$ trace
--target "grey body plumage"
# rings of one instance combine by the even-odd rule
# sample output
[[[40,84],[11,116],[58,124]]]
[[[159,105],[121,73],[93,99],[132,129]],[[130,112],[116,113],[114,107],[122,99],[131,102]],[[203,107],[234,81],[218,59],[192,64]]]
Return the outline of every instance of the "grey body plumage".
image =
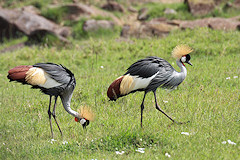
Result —
[[[140,91],[146,91],[144,92],[155,91],[160,85],[160,87],[168,89],[173,89],[177,87],[184,79],[186,77],[182,76],[178,76],[178,72],[165,60],[161,58],[152,56],[144,59],[142,59],[134,63],[128,68],[126,73],[124,75],[130,74],[132,76],[137,76],[143,78],[148,78],[156,74],[156,75],[151,81],[147,87],[143,89],[140,89]],[[134,92],[136,91],[131,91]]]

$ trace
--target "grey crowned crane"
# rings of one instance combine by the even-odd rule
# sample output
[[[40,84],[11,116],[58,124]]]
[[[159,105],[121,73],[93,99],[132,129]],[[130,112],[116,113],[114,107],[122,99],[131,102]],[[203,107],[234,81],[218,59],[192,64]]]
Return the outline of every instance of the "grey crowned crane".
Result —
[[[55,111],[58,97],[60,97],[62,102],[63,106],[68,113],[75,117],[75,121],[81,123],[84,129],[89,124],[89,120],[93,117],[89,114],[88,109],[83,110],[79,113],[71,109],[70,106],[71,100],[76,83],[74,75],[71,71],[64,66],[52,63],[38,63],[34,65],[26,65],[18,66],[8,71],[8,76],[7,76],[10,81],[16,81],[21,83],[31,85],[35,89],[39,89],[45,94],[49,95],[50,97],[48,110],[48,114],[49,118],[52,137],[53,137],[53,134],[51,117],[52,115],[56,123],[62,136],[62,132],[56,118]],[[53,107],[53,111],[51,113],[51,104],[53,95],[55,98],[55,102]],[[85,117],[83,116],[86,112],[87,114]]]
[[[184,63],[187,63],[191,65],[190,61],[190,57],[189,53],[193,51],[191,48],[185,45],[178,45],[173,49],[172,54],[173,57],[176,58],[176,63],[182,71],[178,72],[165,60],[161,58],[157,57],[148,57],[144,59],[139,60],[131,65],[128,69],[126,73],[118,78],[110,85],[108,89],[107,94],[110,100],[116,101],[120,97],[125,96],[131,93],[138,91],[144,91],[143,99],[141,105],[141,128],[142,126],[142,116],[144,108],[144,102],[146,94],[151,91],[154,93],[155,103],[156,109],[163,113],[166,116],[173,122],[176,122],[161,109],[158,105],[156,95],[156,91],[158,87],[169,89],[171,90],[176,88],[180,84],[182,83],[185,78],[187,74],[187,70]]]

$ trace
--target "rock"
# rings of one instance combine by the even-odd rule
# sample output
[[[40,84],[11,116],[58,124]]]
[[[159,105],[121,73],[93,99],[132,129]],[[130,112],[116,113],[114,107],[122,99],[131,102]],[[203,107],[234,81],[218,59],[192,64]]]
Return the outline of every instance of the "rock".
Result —
[[[233,2],[236,7],[236,8],[240,8],[240,0],[236,0]]]
[[[141,21],[147,20],[149,17],[148,13],[148,9],[147,8],[143,8],[139,10],[139,15],[138,13],[137,19]]]
[[[209,18],[208,22],[209,22],[208,26],[213,29],[216,30],[227,30],[225,31],[234,30],[239,30],[240,28],[239,29],[240,25],[240,21],[234,21],[230,19],[220,18]]]
[[[128,11],[134,13],[138,12],[137,9],[136,9],[131,6],[128,8]]]
[[[70,3],[72,4],[56,5],[55,5],[50,8],[58,8],[63,10],[65,16],[62,18],[65,20],[71,20],[76,21],[80,19],[82,17],[89,17],[93,15],[94,14],[94,10],[89,6],[79,3]]]
[[[205,19],[201,19],[192,21],[182,21],[179,26],[180,26],[180,28],[184,29],[188,28],[192,29],[198,27],[208,27],[213,29],[222,30],[227,30],[225,31],[234,30],[239,30],[240,25],[240,21],[236,19],[232,18],[203,18]]]
[[[31,5],[29,6],[25,6],[21,8],[22,11],[26,11],[30,13],[40,15],[40,10],[37,8]]]
[[[178,28],[179,27],[174,25],[168,24],[168,23],[165,19],[161,18],[157,18],[159,19],[154,19],[148,22],[143,22],[140,24],[134,24],[130,25],[128,24],[124,25],[122,30],[121,32],[121,36],[126,38],[131,37],[141,38],[152,37],[156,37],[154,36],[160,37],[164,37],[168,35],[171,30]]]
[[[105,10],[112,11],[124,12],[124,10],[123,6],[118,3],[114,1],[108,1],[108,2],[101,7],[101,8]]]
[[[83,25],[83,30],[86,31],[95,31],[101,29],[114,29],[114,23],[112,21],[102,20],[98,20],[90,19],[92,20],[87,20]]]
[[[196,16],[199,15],[205,15],[211,12],[215,8],[215,4],[213,0],[186,0],[186,2],[188,5],[189,9],[192,14]]]
[[[181,29],[187,29],[188,28],[193,29],[197,27],[208,27],[208,23],[207,20],[199,19],[200,20],[188,21],[184,21],[180,22],[179,26],[180,26]]]
[[[16,10],[4,9],[0,8],[0,24],[5,24],[0,26],[1,38],[5,38],[1,36],[6,34],[7,38],[14,36],[13,34],[17,32],[21,32],[26,35],[30,38],[35,38],[39,40],[38,38],[43,36],[45,34],[49,33],[53,34],[61,40],[65,42],[69,41],[65,38],[70,35],[70,28],[60,26],[51,21],[50,21],[43,17],[24,10],[22,11]],[[15,28],[13,29],[10,28]]]
[[[240,9],[240,0],[236,0],[233,2],[227,2],[225,6],[227,8],[231,8]]]
[[[133,37],[140,38],[153,37],[157,36],[158,37],[164,37],[168,35],[171,31],[179,28],[181,29],[185,29],[189,28],[192,29],[200,27],[206,27],[218,30],[223,30],[227,31],[232,30],[240,30],[240,25],[239,16],[231,18],[207,18],[190,21],[172,20],[168,20],[164,18],[160,18],[154,19],[148,22],[135,23],[131,24],[125,24],[122,29],[121,33],[121,37],[126,37],[124,38]]]
[[[55,5],[51,7],[54,8],[63,8],[65,17],[63,17],[64,20],[68,20],[77,21],[82,18],[84,17],[86,18],[90,18],[96,16],[107,17],[111,18],[114,22],[114,23],[118,25],[122,25],[123,24],[121,21],[121,20],[111,13],[100,9],[94,6],[91,6],[79,3],[70,3],[72,4],[59,5]]]
[[[164,10],[164,14],[177,14],[177,12],[173,9],[167,8]]]

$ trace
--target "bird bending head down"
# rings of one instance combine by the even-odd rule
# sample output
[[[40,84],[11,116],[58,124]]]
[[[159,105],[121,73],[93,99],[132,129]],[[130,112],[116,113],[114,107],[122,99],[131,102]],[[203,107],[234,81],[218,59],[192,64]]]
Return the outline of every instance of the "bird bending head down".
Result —
[[[34,65],[26,65],[18,66],[13,68],[8,71],[8,76],[7,76],[10,81],[16,81],[25,84],[31,85],[34,89],[38,88],[45,94],[49,95],[50,97],[48,109],[48,113],[50,125],[51,132],[53,138],[52,121],[51,117],[53,117],[62,136],[62,132],[56,118],[56,113],[55,111],[58,97],[60,97],[64,108],[68,113],[75,117],[81,123],[84,129],[89,123],[88,117],[71,109],[70,104],[71,104],[71,100],[76,83],[74,75],[71,71],[64,66],[52,63],[38,63]],[[51,112],[52,97],[55,97],[55,101],[53,106],[53,110]]]
[[[158,87],[169,89],[174,89],[183,82],[187,74],[187,70],[184,64],[185,63],[192,65],[190,61],[191,57],[190,57],[189,53],[193,51],[191,48],[185,45],[178,45],[173,49],[172,54],[173,57],[176,58],[176,62],[181,71],[177,72],[170,64],[170,63],[163,59],[158,57],[152,56],[141,59],[134,63],[128,68],[126,73],[115,80],[111,84],[108,89],[107,94],[110,100],[115,101],[120,97],[125,96],[131,93],[138,91],[144,91],[143,99],[141,105],[141,127],[142,125],[142,115],[144,107],[144,102],[146,94],[151,91],[154,93],[155,101],[156,108],[174,122],[172,118],[162,111],[157,102],[156,91]]]

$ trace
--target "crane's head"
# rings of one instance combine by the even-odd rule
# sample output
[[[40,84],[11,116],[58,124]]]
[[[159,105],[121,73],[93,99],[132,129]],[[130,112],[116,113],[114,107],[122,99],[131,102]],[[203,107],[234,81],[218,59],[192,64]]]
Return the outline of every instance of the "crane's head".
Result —
[[[90,124],[90,121],[94,121],[95,116],[91,109],[89,107],[83,106],[85,107],[81,107],[78,111],[78,112],[80,116],[81,117],[75,117],[75,121],[80,123],[83,127],[84,130],[86,127],[87,126]]]
[[[183,65],[185,64],[183,63],[187,63],[191,65],[192,65],[190,61],[191,58],[189,54],[190,53],[194,50],[193,49],[186,45],[179,45],[175,47],[172,52],[172,56],[177,59],[180,60]]]
[[[75,117],[75,121],[80,123],[83,127],[83,129],[87,128],[85,127],[89,125],[90,121],[84,118],[79,118]]]
[[[190,61],[191,58],[189,54],[182,56],[180,60],[184,66],[184,63],[186,63],[192,66],[192,63]]]

